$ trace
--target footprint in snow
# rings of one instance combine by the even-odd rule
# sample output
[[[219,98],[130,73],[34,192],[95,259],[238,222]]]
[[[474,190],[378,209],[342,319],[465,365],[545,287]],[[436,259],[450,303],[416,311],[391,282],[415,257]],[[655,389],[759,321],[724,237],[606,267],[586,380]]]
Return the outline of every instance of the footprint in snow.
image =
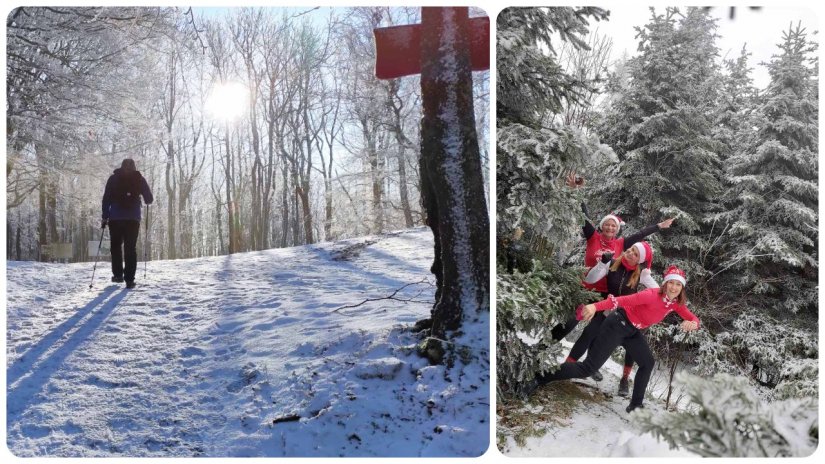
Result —
[[[278,325],[276,320],[275,322],[257,324],[249,328],[252,330],[259,331],[266,331],[270,330],[277,325]]]
[[[181,350],[180,355],[181,357],[186,358],[190,357],[199,356],[198,357],[206,355],[205,351],[199,348],[195,347],[188,347]]]
[[[47,427],[35,425],[26,425],[21,428],[22,434],[28,438],[42,438],[48,436],[50,433],[50,429]]]
[[[106,389],[131,388],[139,386],[136,382],[130,381],[112,381],[101,378],[95,375],[87,378],[83,383],[90,385],[95,386]]]

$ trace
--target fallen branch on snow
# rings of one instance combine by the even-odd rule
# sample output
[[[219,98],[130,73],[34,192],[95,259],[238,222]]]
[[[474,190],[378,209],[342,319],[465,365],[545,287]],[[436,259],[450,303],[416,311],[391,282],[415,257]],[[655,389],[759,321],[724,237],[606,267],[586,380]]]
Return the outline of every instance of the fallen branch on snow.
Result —
[[[394,296],[402,290],[410,286],[425,283],[430,283],[431,286],[432,284],[425,278],[420,281],[407,284],[397,289],[391,294],[389,296],[377,298],[369,298],[359,303],[351,305],[347,305],[339,307],[330,312],[336,312],[342,309],[353,308],[357,307],[372,301],[391,300],[403,302],[407,302],[424,303],[432,304],[434,302],[428,301],[422,301],[411,299],[407,299],[397,298]]]

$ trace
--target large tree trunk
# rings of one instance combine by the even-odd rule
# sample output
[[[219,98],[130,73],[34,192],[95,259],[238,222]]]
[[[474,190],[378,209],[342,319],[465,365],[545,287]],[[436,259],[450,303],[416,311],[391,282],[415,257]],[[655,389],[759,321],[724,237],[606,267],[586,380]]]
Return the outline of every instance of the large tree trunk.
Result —
[[[405,226],[410,229],[414,224],[411,207],[409,200],[408,187],[406,171],[406,162],[404,154],[405,152],[403,145],[398,147],[398,166],[400,199],[405,221]]]
[[[282,213],[281,229],[282,233],[281,242],[281,247],[287,247],[290,228],[289,229],[290,221],[289,219],[290,215],[290,208],[289,181],[288,170],[286,160],[284,160],[282,167],[283,186],[282,191],[281,205]]]
[[[176,182],[174,172],[174,163],[175,149],[173,141],[170,138],[167,144],[167,160],[165,174],[165,185],[167,196],[167,237],[168,259],[177,259],[176,234],[176,219],[177,217],[175,204],[176,200]],[[171,132],[167,133],[171,138]]]
[[[56,243],[60,241],[57,225],[58,221],[57,216],[57,193],[58,189],[55,175],[48,176],[47,193],[47,214],[49,237],[49,243]]]
[[[235,227],[235,212],[232,200],[232,162],[230,138],[230,133],[227,125],[226,130],[225,148],[226,152],[225,181],[226,194],[227,216],[228,252],[230,254],[236,253],[237,249]]]
[[[384,196],[383,181],[384,179],[382,167],[382,163],[380,163],[380,156],[377,149],[375,138],[375,133],[373,130],[372,135],[372,139],[369,143],[369,150],[368,155],[371,174],[372,194],[373,226],[373,233],[381,233],[384,228],[384,215],[383,200]]]
[[[422,172],[422,198],[426,198],[428,223],[433,230],[436,243],[436,253],[440,253],[442,278],[440,294],[432,313],[432,335],[442,339],[447,331],[460,328],[463,311],[478,311],[489,308],[489,224],[484,192],[480,156],[474,119],[467,8],[422,8],[422,75],[421,80],[423,103],[421,164]],[[439,263],[437,255],[433,267]]]
[[[15,252],[16,260],[22,260],[21,236],[21,231],[22,227],[18,227],[16,231],[15,244]]]
[[[387,105],[393,114],[392,132],[394,133],[397,145],[397,155],[399,182],[399,190],[401,205],[405,221],[405,225],[408,229],[414,225],[408,191],[408,185],[406,172],[405,151],[406,147],[413,145],[403,132],[401,111],[403,107],[403,100],[398,96],[399,86],[397,81],[391,79],[387,92]]]
[[[332,188],[330,176],[326,175],[324,176],[325,198],[325,210],[324,233],[325,234],[324,239],[328,241],[335,239],[332,235],[333,209]]]
[[[38,164],[39,173],[38,190],[38,246],[38,261],[45,261],[46,258],[42,250],[44,245],[48,244],[47,215],[47,184],[48,182],[45,161],[46,154],[44,152],[44,147],[38,143],[35,146],[35,151]]]
[[[312,217],[311,208],[309,200],[309,184],[308,180],[302,180],[301,185],[297,190],[298,196],[301,202],[303,218],[303,224],[305,240],[305,244],[310,244],[314,243],[312,223]]]

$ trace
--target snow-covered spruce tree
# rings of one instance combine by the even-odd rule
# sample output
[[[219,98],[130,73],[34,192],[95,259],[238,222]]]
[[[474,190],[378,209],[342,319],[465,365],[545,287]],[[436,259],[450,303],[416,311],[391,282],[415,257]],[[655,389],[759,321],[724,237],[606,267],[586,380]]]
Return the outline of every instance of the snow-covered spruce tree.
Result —
[[[670,264],[677,264],[687,271],[692,283],[687,288],[694,303],[702,281],[707,275],[706,264],[713,241],[710,227],[705,224],[709,214],[716,211],[717,196],[722,192],[722,171],[719,154],[723,147],[713,136],[720,77],[715,40],[716,21],[702,8],[689,8],[684,12],[676,8],[667,8],[662,15],[652,10],[651,22],[638,29],[639,54],[627,61],[628,80],[612,87],[619,95],[613,95],[597,129],[602,141],[614,149],[620,161],[614,172],[614,180],[594,187],[594,194],[608,208],[618,210],[624,219],[636,224],[659,223],[664,217],[676,217],[675,225],[666,233],[653,237],[661,249],[654,264],[661,269]]]
[[[807,456],[814,452],[818,443],[818,414],[816,401],[812,398],[766,402],[750,387],[746,378],[720,374],[709,380],[680,372],[677,376],[677,382],[682,384],[694,407],[685,412],[661,414],[651,410],[641,410],[635,414],[643,432],[650,432],[668,442],[672,448],[679,446],[705,457],[800,457]]]
[[[770,396],[779,398],[817,396],[818,360],[818,338],[817,333],[806,329],[800,324],[784,324],[759,311],[750,311],[742,314],[734,320],[730,331],[719,333],[716,338],[734,352],[736,359],[743,363],[747,374],[759,384],[770,389]]]
[[[497,161],[497,202],[499,246],[504,252],[498,255],[497,375],[500,398],[511,397],[519,392],[521,386],[539,373],[555,367],[552,351],[542,354],[553,343],[546,329],[567,318],[576,305],[593,298],[580,284],[581,268],[563,268],[555,257],[559,245],[578,236],[584,219],[580,208],[581,196],[564,185],[564,176],[592,153],[606,149],[578,129],[547,122],[562,109],[561,101],[580,102],[590,85],[565,73],[558,63],[553,46],[553,33],[577,47],[587,47],[580,37],[587,33],[588,18],[599,20],[607,18],[607,12],[597,8],[508,8],[498,16]],[[508,274],[507,255],[520,247],[522,255],[513,275]],[[524,334],[538,338],[538,343],[526,343]],[[523,240],[513,240],[522,230],[527,231]],[[534,265],[532,258],[541,258]]]
[[[522,387],[540,373],[555,370],[558,365],[556,360],[561,353],[563,347],[551,337],[550,329],[555,323],[563,321],[571,315],[571,302],[592,301],[593,295],[583,290],[579,273],[555,264],[552,260],[534,260],[532,267],[523,272],[517,269],[512,273],[507,273],[503,267],[499,267],[497,287],[497,361],[498,391],[502,398],[511,397],[520,393]]]
[[[728,284],[729,298],[741,300],[744,305],[764,309],[779,319],[786,319],[798,313],[815,318],[817,309],[818,241],[817,185],[818,107],[816,43],[809,41],[805,29],[798,25],[784,32],[780,50],[767,65],[771,78],[769,86],[759,99],[754,118],[755,138],[727,161],[726,172],[731,186],[724,196],[733,200],[730,209],[716,216],[729,227],[726,243],[728,251],[718,271]]]
[[[739,152],[752,141],[753,129],[752,114],[755,108],[757,91],[752,85],[751,70],[748,64],[748,58],[750,54],[744,45],[737,59],[727,59],[723,61],[724,69],[721,82],[722,86],[716,111],[714,138],[723,144],[720,155],[723,162],[732,155]]]

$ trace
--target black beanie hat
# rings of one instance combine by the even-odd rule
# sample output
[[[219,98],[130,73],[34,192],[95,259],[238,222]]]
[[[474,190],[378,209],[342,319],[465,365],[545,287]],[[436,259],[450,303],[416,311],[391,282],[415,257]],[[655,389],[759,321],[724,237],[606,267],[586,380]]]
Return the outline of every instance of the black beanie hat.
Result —
[[[130,171],[128,172],[137,171],[136,166],[134,160],[130,158],[127,158],[122,161],[121,168],[125,171]]]

